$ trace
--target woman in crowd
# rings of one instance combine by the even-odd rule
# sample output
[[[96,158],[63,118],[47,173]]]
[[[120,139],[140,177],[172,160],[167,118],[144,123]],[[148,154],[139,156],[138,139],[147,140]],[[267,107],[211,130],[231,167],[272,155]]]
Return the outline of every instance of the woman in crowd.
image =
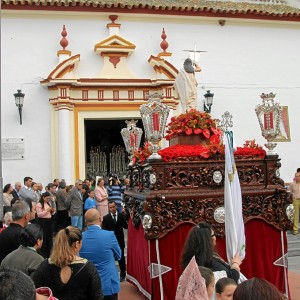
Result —
[[[264,279],[254,277],[254,278],[245,281],[238,285],[238,286],[235,291],[233,296],[233,300],[285,300],[286,298],[275,286],[266,280]]]
[[[233,279],[238,282],[240,275],[240,268],[241,260],[238,254],[233,257],[231,261],[231,266],[222,259],[218,254],[215,249],[216,243],[216,238],[214,232],[209,224],[205,222],[201,222],[200,224],[196,226],[191,229],[187,238],[183,250],[181,260],[181,264],[183,271],[188,264],[194,255],[198,266],[204,266],[211,269],[213,272],[218,271],[226,271],[228,277]]]
[[[60,300],[99,300],[103,298],[100,279],[97,271],[94,265],[85,259],[77,256],[82,246],[82,235],[80,231],[77,227],[69,226],[59,231],[55,238],[53,249],[49,259],[44,260],[34,275],[33,279],[37,288],[45,286],[49,287],[52,291],[54,296]]]
[[[11,200],[13,199],[13,195],[12,194],[13,188],[11,184],[9,183],[10,184],[6,184],[3,189],[3,203],[5,207],[11,207]]]
[[[52,219],[52,215],[54,212],[54,210],[51,205],[50,198],[50,193],[48,192],[44,192],[46,193],[43,193],[39,203],[36,206],[36,210],[38,218],[38,223],[43,229],[43,238],[44,236],[43,244],[40,251],[42,256],[47,259],[50,255],[50,252],[52,248],[53,242],[53,234]]]
[[[104,181],[103,177],[99,177],[97,182],[97,186],[94,191],[95,191],[95,198],[97,206],[97,209],[102,217],[108,214],[108,194],[106,189],[104,185]]]
[[[218,280],[215,285],[216,295],[216,299],[219,300],[232,300],[234,292],[237,287],[237,284],[233,279],[225,277]]]
[[[43,257],[36,252],[41,246],[43,242],[43,231],[40,225],[36,224],[30,224],[23,228],[20,235],[20,244],[19,248],[15,250],[6,256],[1,263],[1,267],[8,268],[13,268],[21,271],[30,276],[32,276],[43,260]]]

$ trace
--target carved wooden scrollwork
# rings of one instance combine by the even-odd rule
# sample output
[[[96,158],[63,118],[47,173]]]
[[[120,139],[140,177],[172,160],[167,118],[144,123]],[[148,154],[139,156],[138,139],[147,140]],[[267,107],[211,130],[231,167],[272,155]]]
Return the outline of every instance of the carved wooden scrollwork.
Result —
[[[145,229],[145,238],[150,239],[162,237],[182,223],[197,223],[205,221],[211,224],[217,236],[224,237],[224,223],[213,216],[221,216],[217,213],[224,211],[224,197],[225,161],[202,160],[200,161],[173,162],[168,163],[162,162],[155,162],[132,168],[131,175],[133,184],[129,190],[125,192],[125,204],[135,226],[139,226],[141,220],[146,213],[152,218],[152,224],[150,229]],[[278,175],[280,164],[278,157],[274,156],[263,159],[237,159],[236,164],[241,185],[243,206],[243,215],[245,223],[254,218],[261,219],[277,229],[284,230],[290,229],[292,224],[286,215],[286,208],[292,201],[289,194],[283,187],[283,182]]]
[[[199,199],[167,200],[163,200],[158,198],[145,202],[145,210],[152,215],[152,221],[153,221],[151,230],[148,230],[145,235],[147,239],[159,238],[165,235],[181,223],[186,222],[198,224],[202,221],[205,221],[213,225],[213,228],[217,231],[216,234],[224,237],[224,227],[214,221],[214,211],[223,200],[220,197],[217,202],[215,198],[205,199]]]

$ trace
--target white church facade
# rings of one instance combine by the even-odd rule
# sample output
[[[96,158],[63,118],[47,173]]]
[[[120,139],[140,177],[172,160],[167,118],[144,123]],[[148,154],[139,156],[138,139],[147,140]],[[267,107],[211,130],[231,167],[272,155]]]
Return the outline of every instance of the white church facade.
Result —
[[[2,1],[1,38],[1,100],[2,170],[4,184],[21,180],[26,176],[31,176],[36,181],[46,184],[56,178],[65,179],[70,185],[78,178],[86,178],[89,147],[94,144],[89,139],[98,141],[109,132],[112,145],[119,137],[113,138],[109,121],[117,121],[126,127],[125,120],[140,119],[139,106],[146,102],[148,93],[158,92],[162,94],[162,101],[170,106],[171,116],[178,113],[178,100],[173,88],[174,80],[188,54],[185,50],[202,50],[199,61],[202,71],[197,74],[198,109],[203,110],[203,96],[208,89],[215,94],[211,113],[212,117],[220,119],[226,110],[233,115],[235,141],[238,146],[243,145],[244,141],[254,139],[262,145],[266,142],[261,133],[255,110],[256,105],[261,104],[260,94],[272,92],[276,94],[275,101],[288,108],[290,138],[283,142],[278,142],[276,150],[282,160],[281,178],[290,182],[299,163],[297,157],[300,141],[298,130],[300,82],[300,9],[289,5],[285,1],[277,2],[193,1],[193,5],[186,1],[177,1],[176,6],[169,1],[134,1],[42,1]],[[25,94],[21,126],[13,94],[20,90]],[[14,152],[17,142],[21,150]]]

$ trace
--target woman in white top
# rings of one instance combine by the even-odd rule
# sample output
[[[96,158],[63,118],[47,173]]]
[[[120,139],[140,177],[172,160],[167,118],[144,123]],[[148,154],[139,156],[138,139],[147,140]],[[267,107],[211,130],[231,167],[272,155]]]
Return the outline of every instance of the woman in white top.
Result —
[[[97,209],[102,217],[108,214],[108,194],[106,189],[104,186],[104,181],[103,177],[99,177],[97,184],[97,186],[94,191],[95,191],[95,198],[97,206]]]

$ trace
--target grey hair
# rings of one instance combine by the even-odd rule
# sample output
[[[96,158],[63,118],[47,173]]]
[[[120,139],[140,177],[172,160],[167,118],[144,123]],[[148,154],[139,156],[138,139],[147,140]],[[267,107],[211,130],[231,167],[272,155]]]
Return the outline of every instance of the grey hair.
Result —
[[[17,200],[19,201],[16,201],[12,208],[12,220],[15,221],[22,219],[26,214],[30,213],[30,208],[27,202],[26,202],[22,200]]]
[[[7,223],[9,220],[12,221],[12,212],[6,212],[4,216],[4,219],[3,219],[6,225],[7,225]]]
[[[22,299],[33,300],[36,298],[35,287],[34,283],[30,277],[24,273],[18,270],[10,269],[5,269],[1,267],[0,270],[0,299],[13,300],[18,299]]]
[[[77,183],[82,182],[82,180],[80,179],[76,179],[75,184],[79,184]]]
[[[187,58],[184,62],[184,70],[188,73],[194,73],[194,69],[192,61],[190,58]]]

